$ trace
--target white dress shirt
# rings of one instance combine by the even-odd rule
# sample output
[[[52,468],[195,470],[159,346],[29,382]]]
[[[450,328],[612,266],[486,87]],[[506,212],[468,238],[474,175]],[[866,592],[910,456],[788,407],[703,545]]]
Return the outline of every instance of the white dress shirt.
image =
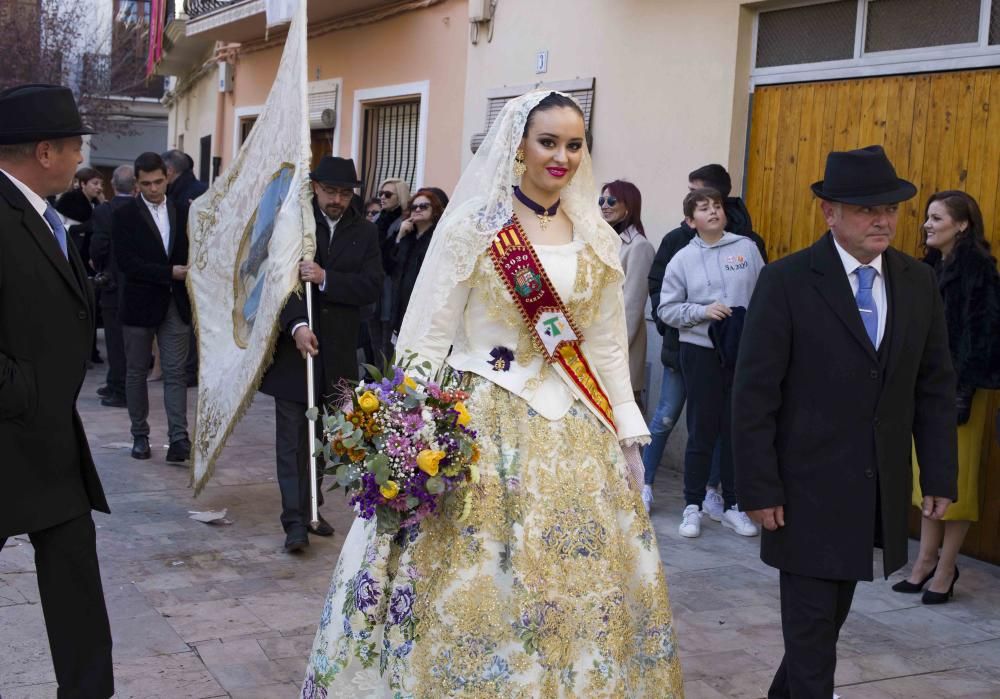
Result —
[[[25,197],[30,205],[34,208],[47,227],[51,232],[52,229],[48,222],[43,216],[47,207],[47,203],[45,199],[40,196],[26,185],[8,172],[0,168],[0,173],[6,176]]]
[[[142,200],[150,212],[160,234],[163,244],[165,253],[169,256],[170,247],[169,246],[171,232],[166,198],[159,204],[154,204],[150,202],[142,195]]]
[[[878,327],[876,349],[881,345],[885,332],[888,313],[888,302],[882,267],[883,258],[881,254],[866,266],[874,268],[876,273],[872,289],[872,295],[878,310]],[[856,259],[840,246],[835,237],[833,237],[834,244],[842,262],[852,289],[853,296],[857,295],[860,283],[856,270],[865,265]]]
[[[326,222],[330,232],[330,243],[332,240],[335,229],[340,219],[334,220],[330,218],[323,212],[323,216]],[[294,325],[290,331],[290,334],[294,337],[295,332],[301,327],[305,326],[308,327],[308,322],[299,322]],[[325,291],[326,285],[326,279],[324,273],[324,280],[318,287],[319,291],[321,292]]]

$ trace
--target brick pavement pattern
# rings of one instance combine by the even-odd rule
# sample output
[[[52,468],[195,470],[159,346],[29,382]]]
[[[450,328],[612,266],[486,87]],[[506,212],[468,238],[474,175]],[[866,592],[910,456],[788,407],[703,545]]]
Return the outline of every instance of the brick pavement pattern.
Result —
[[[111,517],[95,513],[102,570],[115,644],[116,697],[143,699],[295,699],[336,557],[353,517],[340,493],[329,494],[324,514],[337,530],[333,538],[311,537],[312,546],[301,556],[283,554],[279,494],[275,479],[273,401],[261,395],[234,433],[218,465],[215,479],[196,501],[190,494],[187,469],[166,464],[166,422],[162,406],[162,383],[150,384],[152,460],[131,460],[127,412],[100,406],[95,391],[104,375],[103,365],[90,371],[78,403],[113,512]],[[653,519],[667,573],[686,682],[686,699],[754,699],[763,697],[782,654],[777,574],[757,559],[758,539],[743,539],[706,518],[700,539],[681,539],[676,532],[682,505],[680,472],[664,465],[656,484]],[[897,699],[917,697],[1000,697],[1000,567],[963,558],[961,579],[952,603],[933,608],[921,605],[919,597],[892,593],[887,582],[861,583],[839,645],[837,690],[844,699]],[[53,699],[56,690],[35,579],[32,548],[25,535],[11,540],[0,554],[0,694],[1,699]],[[227,509],[231,525],[202,524],[189,518],[189,511]],[[195,390],[189,390],[190,415],[194,415]]]

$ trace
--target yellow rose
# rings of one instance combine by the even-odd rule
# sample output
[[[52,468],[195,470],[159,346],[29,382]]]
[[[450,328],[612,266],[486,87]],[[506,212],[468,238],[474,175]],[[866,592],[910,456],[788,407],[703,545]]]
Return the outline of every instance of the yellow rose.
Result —
[[[466,408],[463,402],[460,401],[455,404],[453,409],[459,413],[457,420],[458,424],[462,426],[466,426],[471,422],[471,417]]]
[[[417,390],[418,387],[415,381],[410,377],[404,375],[404,378],[402,382],[396,389],[398,392],[405,393],[406,388],[410,388],[412,390]]]
[[[446,452],[435,450],[422,450],[417,456],[417,462],[418,468],[433,477],[437,475],[439,471],[439,462],[446,456]]]
[[[399,493],[399,484],[391,480],[384,485],[380,486],[380,491],[383,497],[390,500],[396,497]]]
[[[371,391],[367,391],[359,397],[359,404],[362,410],[366,413],[370,413],[374,412],[379,408],[380,402],[377,396]]]

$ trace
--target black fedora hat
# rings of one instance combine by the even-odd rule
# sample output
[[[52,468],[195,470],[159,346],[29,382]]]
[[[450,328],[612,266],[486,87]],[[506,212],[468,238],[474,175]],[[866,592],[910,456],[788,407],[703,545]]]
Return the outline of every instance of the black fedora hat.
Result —
[[[344,187],[353,189],[362,185],[358,179],[353,159],[328,156],[324,156],[315,170],[309,174],[311,180],[327,185]]]
[[[811,185],[812,190],[820,199],[857,205],[870,205],[899,203],[915,196],[917,189],[913,184],[898,177],[894,168],[881,146],[874,145],[860,149],[843,152],[831,152],[827,158],[824,179]]]
[[[96,132],[83,122],[71,90],[62,86],[39,84],[27,84],[6,89],[0,93],[0,145],[27,143],[91,134]]]

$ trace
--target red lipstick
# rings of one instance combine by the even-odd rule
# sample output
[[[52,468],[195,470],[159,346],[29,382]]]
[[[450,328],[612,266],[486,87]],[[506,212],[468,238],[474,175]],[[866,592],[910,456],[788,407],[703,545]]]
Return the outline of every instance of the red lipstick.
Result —
[[[567,168],[557,167],[550,167],[546,169],[551,176],[559,178],[563,177],[567,174],[568,170]]]

